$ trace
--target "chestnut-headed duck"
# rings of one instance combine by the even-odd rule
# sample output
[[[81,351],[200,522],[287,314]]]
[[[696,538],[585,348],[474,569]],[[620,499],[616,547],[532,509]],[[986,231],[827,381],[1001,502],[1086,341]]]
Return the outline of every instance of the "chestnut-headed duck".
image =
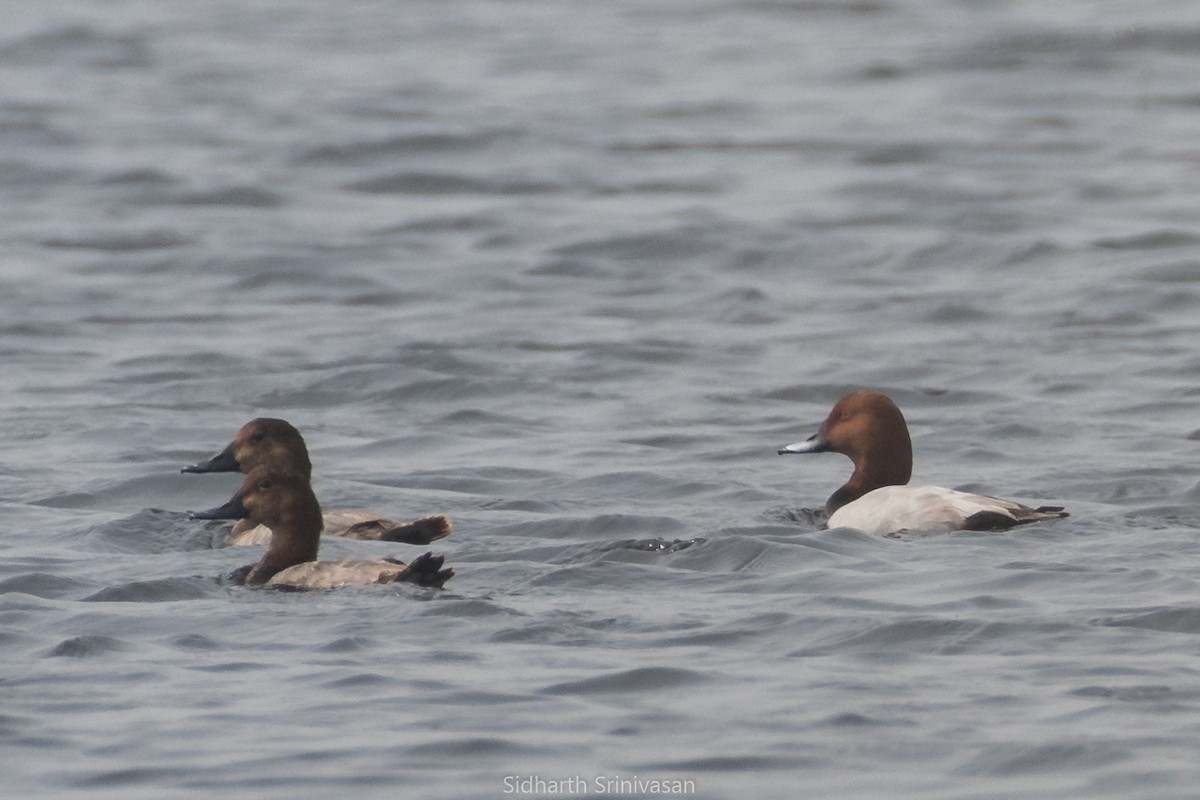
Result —
[[[207,460],[181,469],[185,473],[239,472],[247,473],[260,466],[267,465],[301,475],[310,482],[312,466],[304,439],[296,428],[285,420],[270,418],[257,418],[243,425],[226,448]],[[411,522],[400,522],[368,511],[350,510],[334,510],[324,512],[323,521],[325,534],[354,539],[376,540],[422,545],[451,535],[451,522],[443,515],[426,516]],[[268,528],[240,519],[229,533],[226,545],[268,544],[271,532]]]
[[[232,498],[221,507],[191,514],[195,519],[249,519],[253,524],[266,526],[271,532],[270,542],[260,561],[234,573],[234,579],[248,586],[264,586],[300,589],[330,589],[350,585],[382,584],[405,581],[440,588],[455,573],[451,568],[443,569],[443,557],[427,553],[407,564],[394,559],[317,561],[322,523],[321,509],[308,481],[303,475],[269,466],[260,466],[250,472]]]
[[[877,391],[859,390],[849,393],[837,402],[816,434],[802,442],[780,448],[779,454],[835,452],[848,456],[854,463],[853,475],[827,500],[828,527],[849,527],[873,534],[886,535],[903,531],[1006,530],[1018,525],[1069,516],[1061,507],[1043,506],[1035,508],[1011,501],[934,486],[908,486],[912,470],[912,446],[905,419],[891,398]]]

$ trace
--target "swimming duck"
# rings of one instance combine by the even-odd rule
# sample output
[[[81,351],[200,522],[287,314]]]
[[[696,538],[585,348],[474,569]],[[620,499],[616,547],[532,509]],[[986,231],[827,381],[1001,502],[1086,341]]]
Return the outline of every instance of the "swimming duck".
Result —
[[[1061,507],[1045,506],[1034,508],[1016,502],[934,486],[908,486],[912,469],[912,446],[905,419],[896,404],[885,394],[870,390],[855,390],[838,401],[816,434],[803,442],[785,446],[778,451],[780,455],[827,452],[840,452],[853,460],[855,470],[849,480],[829,497],[826,506],[829,527],[851,527],[868,533],[886,535],[902,531],[1005,530],[1019,525],[1069,516]]]
[[[257,418],[243,425],[226,448],[207,460],[182,469],[183,473],[240,472],[247,473],[263,464],[298,473],[310,482],[312,467],[305,442],[297,429],[285,420],[270,418]],[[447,517],[440,515],[422,517],[412,522],[401,522],[366,511],[350,510],[334,510],[323,513],[325,534],[354,539],[377,540],[423,545],[450,535],[451,523]],[[268,544],[271,532],[268,528],[240,520],[228,534],[226,545]]]
[[[439,588],[455,573],[451,568],[443,569],[443,557],[427,553],[408,564],[394,559],[317,561],[322,523],[321,507],[304,475],[261,465],[250,472],[232,498],[223,506],[191,514],[195,519],[248,519],[271,530],[271,539],[261,560],[234,573],[234,579],[248,586],[265,586],[301,589],[328,589],[351,585],[366,585],[406,581]]]

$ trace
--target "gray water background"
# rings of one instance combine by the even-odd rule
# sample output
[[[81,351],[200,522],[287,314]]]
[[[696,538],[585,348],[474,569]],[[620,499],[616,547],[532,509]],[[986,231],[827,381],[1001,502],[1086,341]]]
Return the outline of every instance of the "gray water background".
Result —
[[[0,761],[9,797],[502,798],[511,777],[689,779],[704,798],[1193,798],[1200,783],[1200,9],[1195,3],[710,0],[220,3],[8,0],[0,40]],[[212,547],[220,532],[181,513],[226,500],[237,477],[179,475],[257,414],[287,417],[307,435],[325,505],[454,517],[455,534],[437,546],[460,573],[442,593],[402,586],[292,595],[230,587],[219,580],[259,551]],[[776,458],[775,447],[810,434],[841,393],[865,385],[888,391],[907,413],[917,453],[916,480],[1069,507],[1071,519],[1000,535],[966,533],[900,542],[816,527],[809,515],[850,472],[842,456]],[[327,540],[324,556],[412,554],[399,546]]]

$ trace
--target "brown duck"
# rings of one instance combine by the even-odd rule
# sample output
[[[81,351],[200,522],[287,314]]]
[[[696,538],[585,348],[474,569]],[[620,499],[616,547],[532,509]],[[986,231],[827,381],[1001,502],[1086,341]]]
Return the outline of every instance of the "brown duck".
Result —
[[[266,526],[272,533],[266,551],[260,561],[234,573],[235,580],[248,586],[264,586],[300,589],[331,589],[345,586],[411,582],[424,586],[441,587],[455,572],[443,566],[443,557],[427,553],[407,564],[396,559],[317,561],[323,517],[319,504],[307,480],[303,475],[268,466],[262,466],[250,471],[241,487],[227,503],[217,508],[192,514],[196,519],[249,519],[253,524]]]
[[[181,469],[185,473],[239,472],[248,473],[260,466],[270,466],[283,471],[295,472],[311,483],[312,466],[304,439],[296,428],[285,420],[272,418],[257,418],[243,425],[226,448],[207,460]],[[324,534],[354,539],[389,541],[423,546],[451,534],[451,521],[443,515],[426,516],[411,522],[400,522],[368,511],[352,510],[331,510],[323,513]],[[226,545],[266,544],[270,539],[271,530],[241,519],[229,533]]]

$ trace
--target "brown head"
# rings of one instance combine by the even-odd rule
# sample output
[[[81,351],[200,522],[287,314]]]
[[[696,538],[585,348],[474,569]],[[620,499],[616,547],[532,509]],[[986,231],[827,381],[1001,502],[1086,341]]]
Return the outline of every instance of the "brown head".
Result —
[[[256,418],[242,426],[226,448],[206,461],[184,468],[185,473],[227,472],[234,471],[249,473],[259,466],[268,466],[301,474],[307,480],[311,480],[311,463],[305,443],[299,431],[285,420],[273,418]]]
[[[855,468],[850,480],[831,496],[826,505],[827,512],[831,514],[842,506],[877,488],[892,485],[904,485],[910,480],[912,468],[912,446],[905,419],[896,404],[883,393],[871,390],[859,390],[847,394],[836,403],[817,433],[804,442],[786,446],[779,450],[779,454],[828,452],[842,453],[853,461]]]
[[[255,525],[261,524],[271,529],[272,536],[262,560],[252,568],[246,579],[247,584],[262,583],[281,570],[294,565],[316,560],[323,523],[320,507],[306,477],[298,473],[261,465],[250,472],[232,498],[223,506],[191,515],[200,519],[247,519]]]

